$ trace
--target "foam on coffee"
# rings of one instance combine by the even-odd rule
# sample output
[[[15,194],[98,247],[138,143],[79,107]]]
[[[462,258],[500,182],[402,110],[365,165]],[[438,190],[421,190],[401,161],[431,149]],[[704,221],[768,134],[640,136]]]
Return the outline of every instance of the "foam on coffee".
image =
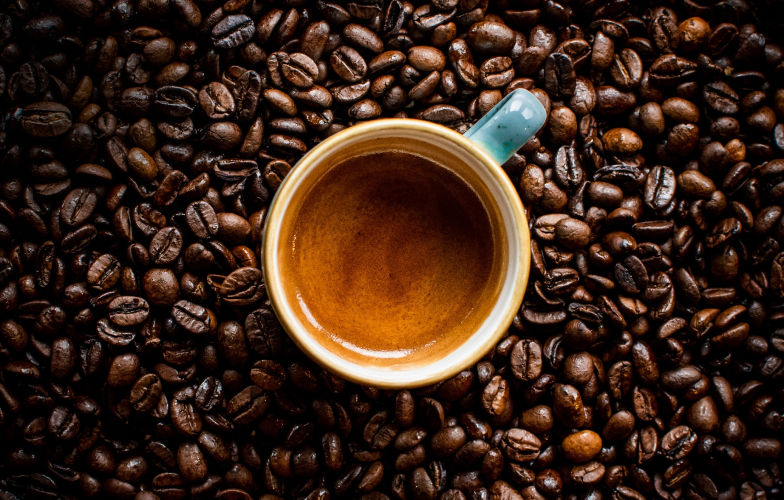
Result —
[[[388,151],[342,159],[325,172],[290,209],[295,211],[283,236],[290,243],[282,249],[281,270],[288,284],[288,300],[313,337],[348,360],[377,365],[408,365],[435,359],[465,341],[484,320],[500,289],[500,253],[497,232],[481,197],[455,173],[426,158],[406,152]]]

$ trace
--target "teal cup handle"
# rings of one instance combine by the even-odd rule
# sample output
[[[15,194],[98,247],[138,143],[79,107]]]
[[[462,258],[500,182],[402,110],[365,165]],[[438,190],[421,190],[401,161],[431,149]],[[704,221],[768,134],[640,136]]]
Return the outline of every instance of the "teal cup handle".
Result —
[[[547,114],[543,106],[533,94],[523,89],[517,89],[505,97],[468,130],[464,135],[479,146],[486,152],[499,164],[503,164],[545,124]]]

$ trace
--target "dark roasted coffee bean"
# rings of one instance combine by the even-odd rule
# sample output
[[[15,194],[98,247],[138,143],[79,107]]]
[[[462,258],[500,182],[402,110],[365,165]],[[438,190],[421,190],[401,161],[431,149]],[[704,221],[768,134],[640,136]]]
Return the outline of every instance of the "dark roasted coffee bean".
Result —
[[[657,49],[663,52],[671,52],[676,49],[680,40],[680,36],[676,20],[667,13],[662,13],[653,18],[650,23],[649,29],[653,43]]]
[[[534,459],[540,454],[541,442],[535,435],[523,429],[513,428],[505,432],[501,441],[501,449],[506,457],[511,461],[522,462]]]
[[[288,83],[296,87],[306,89],[312,86],[319,75],[319,69],[315,62],[308,56],[302,53],[293,53],[288,55],[287,60],[281,61],[280,68],[282,76]]]
[[[156,232],[150,243],[149,250],[150,257],[153,263],[159,265],[167,265],[174,261],[180,254],[182,250],[183,238],[181,233],[176,227],[166,227]]]
[[[124,327],[138,325],[144,322],[147,318],[149,314],[149,306],[146,300],[140,297],[128,296],[118,296],[111,301],[107,307],[107,312],[111,321],[117,326]]]
[[[111,387],[124,387],[133,384],[137,378],[140,367],[140,358],[135,354],[121,354],[112,359],[106,374],[107,384]]]
[[[633,50],[629,48],[624,48],[614,56],[610,69],[610,75],[617,86],[622,89],[632,89],[638,87],[642,79],[643,73],[643,63],[638,54]]]
[[[135,411],[146,413],[154,409],[159,402],[162,394],[162,385],[157,375],[151,373],[142,376],[134,384],[130,392],[129,401]]]
[[[103,254],[93,261],[87,271],[86,278],[88,283],[100,290],[104,291],[110,289],[119,281],[120,275],[120,263],[112,254]]]
[[[76,437],[80,429],[80,420],[78,416],[72,409],[62,406],[58,406],[54,408],[49,416],[47,430],[53,437],[59,440],[67,441]]]
[[[97,197],[95,193],[85,188],[77,188],[68,193],[64,199],[60,211],[60,217],[64,224],[74,227],[86,222],[94,212],[97,202]]]
[[[515,40],[515,36],[513,31],[507,26],[501,23],[489,21],[482,21],[471,26],[468,31],[467,42],[471,47],[479,52],[501,54],[506,54],[513,47]]]
[[[555,413],[558,418],[571,427],[581,427],[585,420],[584,407],[582,399],[578,391],[572,385],[556,384],[553,389],[553,408]]]
[[[170,306],[174,304],[180,295],[179,283],[176,276],[170,269],[164,268],[152,268],[145,273],[142,280],[142,288],[151,304],[157,306]]]
[[[227,413],[235,424],[240,425],[244,425],[252,422],[262,416],[269,406],[271,401],[269,396],[256,386],[248,386],[232,398],[227,405]]]
[[[197,93],[190,88],[174,86],[165,86],[157,89],[153,103],[156,109],[168,117],[177,120],[190,116],[198,103]]]
[[[374,53],[380,53],[383,49],[383,41],[374,31],[360,24],[350,23],[343,27],[343,35],[346,40],[358,47]]]
[[[662,439],[661,448],[666,457],[671,460],[678,460],[689,454],[696,445],[697,435],[687,426],[681,426],[673,427]]]
[[[562,53],[552,52],[545,60],[544,68],[545,74],[546,88],[552,96],[568,98],[574,94],[576,82],[574,66],[572,60],[568,55]]]
[[[235,105],[237,110],[237,116],[240,121],[249,121],[255,117],[262,85],[260,76],[256,71],[249,70],[241,73],[234,83],[230,88],[235,100]]]
[[[220,227],[216,213],[213,207],[208,203],[204,201],[198,201],[190,204],[187,208],[185,213],[188,226],[191,231],[197,238],[206,239],[217,236]]]
[[[261,388],[265,390],[277,390],[281,388],[286,380],[286,373],[284,368],[277,362],[269,360],[261,360],[256,362],[250,372],[250,377],[253,382]]]
[[[646,204],[655,210],[663,210],[670,206],[674,198],[676,187],[676,180],[674,172],[669,167],[663,166],[656,166],[651,169],[646,178],[644,193]]]
[[[636,103],[636,96],[632,93],[622,91],[613,86],[605,85],[596,88],[596,104],[595,111],[600,114],[615,115],[626,112],[632,109]]]
[[[99,338],[110,345],[123,346],[130,344],[134,339],[136,335],[134,331],[111,325],[106,319],[102,319],[97,322],[96,328]]]
[[[174,304],[172,308],[172,317],[177,324],[190,334],[203,335],[214,333],[217,327],[217,321],[213,312],[202,306],[185,300],[181,300]]]
[[[697,64],[691,60],[677,56],[673,54],[667,54],[659,57],[652,63],[649,69],[649,75],[651,83],[658,85],[673,86],[692,79],[696,74],[697,68]]]
[[[486,60],[480,67],[480,83],[484,86],[490,88],[499,88],[504,86],[511,82],[514,77],[514,71],[512,67],[512,61],[510,57],[498,56]]]
[[[727,115],[735,115],[739,110],[739,98],[736,92],[727,84],[720,81],[707,83],[703,89],[703,98],[707,106],[719,113]]]
[[[577,219],[567,217],[558,219],[553,228],[553,233],[556,239],[567,248],[574,249],[578,249],[587,246],[590,241],[591,233],[590,226]]]
[[[510,354],[510,366],[515,377],[524,381],[532,381],[540,376],[542,369],[542,354],[541,347],[536,341],[530,340],[521,340],[515,346]]]
[[[147,152],[140,148],[133,148],[128,152],[126,160],[128,167],[130,173],[136,176],[141,180],[147,182],[151,181],[157,177],[158,173],[158,167],[154,160]]]
[[[192,403],[191,397],[187,392],[179,391],[172,396],[171,407],[169,411],[172,423],[176,429],[184,434],[192,436],[198,435],[201,431],[203,423],[199,414]]]
[[[234,98],[226,86],[218,82],[212,82],[201,89],[198,95],[199,104],[209,118],[217,120],[228,118],[235,112],[235,103]]]
[[[334,72],[343,80],[350,83],[353,83],[363,79],[367,71],[367,64],[360,54],[354,49],[348,46],[342,46],[333,51],[330,57],[330,65]]]
[[[72,124],[72,119],[70,110],[63,105],[55,102],[41,102],[29,105],[21,111],[21,125],[23,130],[28,134],[32,136],[45,138],[59,136],[65,134],[70,128]]]
[[[216,48],[221,49],[232,49],[243,45],[252,39],[256,31],[252,19],[245,15],[241,14],[234,14],[225,17],[212,27],[211,36],[212,41]]]
[[[303,31],[300,46],[300,51],[306,54],[314,60],[320,60],[327,42],[330,30],[329,24],[324,20],[311,22]]]
[[[243,267],[234,270],[227,276],[222,281],[218,290],[218,293],[222,300],[231,305],[244,306],[253,304],[262,298],[265,294],[261,271],[257,268],[253,267]]]
[[[267,356],[279,354],[282,347],[284,334],[274,314],[268,308],[262,308],[249,313],[245,320],[245,328],[249,343],[252,349],[262,356]]]

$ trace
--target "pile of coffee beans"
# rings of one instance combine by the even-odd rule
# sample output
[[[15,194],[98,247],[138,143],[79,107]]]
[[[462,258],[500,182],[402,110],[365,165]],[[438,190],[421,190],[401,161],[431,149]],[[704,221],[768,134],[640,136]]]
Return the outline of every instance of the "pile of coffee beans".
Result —
[[[7,0],[0,13],[0,498],[222,499],[540,499],[771,499],[784,497],[784,207],[784,50],[776,2],[686,0],[659,5],[627,0],[119,0]],[[359,121],[385,116],[417,117],[464,131],[512,89],[530,89],[550,113],[545,128],[505,165],[530,213],[533,267],[525,302],[506,337],[478,364],[439,385],[414,390],[384,391],[345,382],[317,367],[294,347],[271,312],[259,267],[260,232],[270,198],[297,159],[320,140]]]

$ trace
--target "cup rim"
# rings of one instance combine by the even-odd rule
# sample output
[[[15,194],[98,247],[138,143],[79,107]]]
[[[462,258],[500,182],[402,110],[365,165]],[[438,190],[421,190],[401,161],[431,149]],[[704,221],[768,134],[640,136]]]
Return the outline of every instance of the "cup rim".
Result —
[[[442,125],[417,119],[383,118],[354,125],[327,138],[304,155],[282,182],[269,206],[262,235],[262,271],[270,304],[282,326],[297,346],[321,366],[351,382],[386,389],[414,388],[431,384],[451,377],[480,360],[508,330],[521,304],[530,273],[530,233],[525,209],[510,179],[500,165],[482,148],[459,133]],[[373,370],[368,370],[351,361],[356,370],[348,370],[322,359],[316,350],[329,351],[309,334],[279,303],[287,301],[282,280],[278,279],[279,273],[269,271],[275,267],[279,238],[269,236],[279,234],[285,214],[286,203],[281,204],[281,200],[290,201],[304,177],[311,173],[313,165],[324,152],[340,146],[342,141],[373,131],[391,128],[402,128],[426,134],[432,134],[459,144],[485,166],[503,192],[506,200],[512,207],[513,222],[519,229],[520,271],[515,278],[508,305],[502,312],[502,316],[490,333],[481,338],[475,347],[443,369],[421,377],[422,367],[407,368],[396,371],[393,377],[383,378],[372,377]],[[503,295],[498,297],[496,303],[505,299]],[[439,361],[455,351],[448,351]]]

